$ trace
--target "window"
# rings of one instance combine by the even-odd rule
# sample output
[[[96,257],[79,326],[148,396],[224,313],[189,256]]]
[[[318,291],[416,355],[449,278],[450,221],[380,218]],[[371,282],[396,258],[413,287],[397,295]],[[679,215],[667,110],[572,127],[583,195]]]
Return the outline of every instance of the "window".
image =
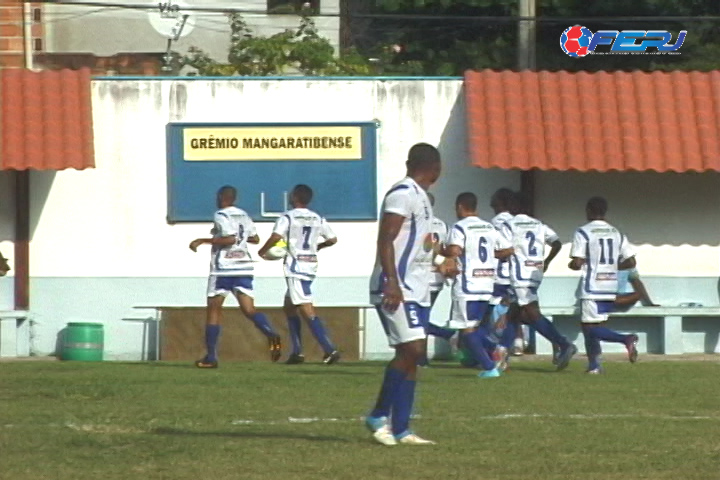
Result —
[[[320,0],[267,0],[267,12],[270,14],[296,14],[302,11],[304,4],[309,4],[309,12],[312,14],[318,14],[320,10]]]
[[[32,18],[34,23],[40,23],[42,20],[42,9],[40,8],[33,8],[32,13]]]
[[[43,40],[40,38],[37,38],[33,39],[33,49],[35,52],[39,52],[43,51]]]

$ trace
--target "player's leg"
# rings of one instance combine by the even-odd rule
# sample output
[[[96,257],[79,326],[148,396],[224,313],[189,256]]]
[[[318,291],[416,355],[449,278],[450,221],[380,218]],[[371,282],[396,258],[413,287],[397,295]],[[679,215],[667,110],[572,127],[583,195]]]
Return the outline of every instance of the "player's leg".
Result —
[[[221,331],[221,320],[222,306],[227,295],[231,290],[226,283],[228,282],[227,277],[210,275],[208,282],[205,332],[206,354],[204,358],[194,363],[199,368],[217,368],[218,364],[218,356],[217,347]]]
[[[326,329],[321,319],[317,316],[312,302],[311,281],[294,278],[288,278],[288,288],[291,302],[296,306],[301,318],[306,322],[313,336],[324,351],[323,363],[328,364],[333,364],[340,360],[340,355],[335,346],[330,339]]]
[[[404,303],[395,312],[389,312],[380,306],[376,307],[390,344],[395,348],[395,356],[387,366],[379,395],[375,406],[366,420],[366,424],[373,433],[375,440],[386,445],[393,445],[397,443],[416,445],[433,443],[416,436],[410,429],[409,424],[414,400],[418,361],[425,350],[426,334],[423,325],[429,315],[429,310],[414,303]],[[387,417],[391,417],[391,427],[387,426]]]
[[[522,321],[535,328],[538,333],[539,333],[549,341],[558,345],[560,349],[557,359],[557,370],[563,370],[568,366],[571,359],[577,352],[577,348],[566,338],[558,331],[554,324],[541,314],[536,289],[530,289],[518,288],[516,292],[518,299],[518,303],[522,310]]]
[[[254,295],[252,283],[253,277],[238,277],[238,282],[234,289],[234,293],[242,312],[268,340],[271,359],[274,362],[278,361],[281,356],[281,340],[280,336],[271,326],[265,314],[257,312],[254,302]]]
[[[304,362],[304,356],[302,352],[301,320],[298,312],[296,306],[292,304],[288,291],[285,296],[283,308],[287,321],[289,335],[292,347],[292,351],[285,364],[300,364]]]
[[[588,358],[588,362],[587,373],[594,374],[598,374],[602,372],[600,361],[600,357],[602,352],[600,341],[593,335],[593,327],[597,324],[589,323],[582,323],[581,326],[584,338],[587,358]]]
[[[636,347],[638,339],[637,334],[622,334],[610,329],[605,326],[609,313],[613,311],[614,306],[614,302],[610,301],[583,301],[583,322],[590,320],[593,324],[591,329],[593,337],[601,341],[624,344],[627,350],[629,362],[634,363],[637,361],[638,352]]]
[[[496,365],[488,353],[487,336],[487,330],[482,328],[477,328],[485,313],[487,306],[487,302],[473,301],[467,301],[460,298],[455,301],[453,308],[454,316],[452,320],[454,325],[462,328],[461,333],[463,343],[475,361],[483,370],[479,375],[480,378],[492,378],[500,376],[500,372],[496,367]],[[494,350],[494,343],[491,348]]]

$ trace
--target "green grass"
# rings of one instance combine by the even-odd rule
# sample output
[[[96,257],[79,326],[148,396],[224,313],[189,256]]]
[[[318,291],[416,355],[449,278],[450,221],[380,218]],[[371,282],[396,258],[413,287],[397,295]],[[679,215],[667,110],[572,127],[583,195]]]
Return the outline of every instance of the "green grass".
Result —
[[[199,370],[184,364],[146,363],[0,362],[0,478],[16,480],[61,479],[321,479],[584,479],[720,479],[720,366],[715,362],[672,362],[608,363],[606,376],[584,376],[582,363],[576,360],[566,372],[553,373],[548,362],[522,362],[501,379],[478,380],[473,371],[442,363],[422,371],[413,429],[440,444],[433,447],[385,447],[373,444],[359,419],[373,403],[381,378],[382,365],[375,363],[291,366],[255,363],[223,364],[219,370]],[[319,418],[311,423],[293,423],[288,418]]]

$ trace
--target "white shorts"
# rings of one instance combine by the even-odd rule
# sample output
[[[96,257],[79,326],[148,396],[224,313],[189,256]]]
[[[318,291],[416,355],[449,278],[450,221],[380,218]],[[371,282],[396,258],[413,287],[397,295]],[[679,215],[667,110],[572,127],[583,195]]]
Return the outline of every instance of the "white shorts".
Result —
[[[537,292],[537,287],[513,287],[514,295],[515,302],[520,306],[525,306],[531,303],[540,301]]]
[[[388,342],[391,347],[409,342],[426,339],[426,326],[429,320],[430,307],[425,307],[421,306],[416,303],[401,303],[396,311],[390,312],[381,306],[375,306],[383,327],[388,338]]]
[[[287,288],[286,297],[290,299],[291,303],[295,305],[307,304],[312,303],[312,295],[311,288],[312,280],[305,280],[294,277],[286,277]]]
[[[507,284],[503,284],[495,283],[493,287],[493,295],[490,301],[490,305],[497,305],[501,304],[503,300],[509,299],[513,299],[513,294],[511,285]]]
[[[226,276],[210,275],[208,280],[207,297],[221,296],[226,297],[228,294],[238,292],[248,296],[254,298],[253,285],[253,276]]]
[[[581,302],[581,323],[601,323],[607,321],[610,313],[614,310],[614,301],[604,301],[583,299]]]
[[[447,327],[453,329],[468,329],[477,327],[483,319],[488,306],[488,301],[470,300],[461,297],[452,299],[452,303],[449,321]]]

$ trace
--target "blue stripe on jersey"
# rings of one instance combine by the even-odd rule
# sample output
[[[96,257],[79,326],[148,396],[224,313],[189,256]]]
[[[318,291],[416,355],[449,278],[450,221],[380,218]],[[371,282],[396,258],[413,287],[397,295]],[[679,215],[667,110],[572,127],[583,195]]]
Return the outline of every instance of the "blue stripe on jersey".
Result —
[[[516,273],[516,280],[527,281],[531,281],[531,279],[529,278],[523,278],[521,272],[521,268],[519,259],[516,254],[512,254],[515,261],[514,263],[516,268],[515,267]]]
[[[386,197],[393,193],[397,191],[408,189],[411,188],[407,185],[397,185],[389,190],[386,194],[385,197]]]
[[[590,280],[592,276],[592,269],[590,255],[590,240],[588,234],[581,229],[578,229],[578,233],[582,235],[586,241],[585,261],[586,267],[586,276],[585,280],[584,289],[586,292],[591,293],[590,284]]]
[[[215,212],[218,213],[216,214],[222,216],[228,219],[230,218],[226,213],[222,211]]]
[[[411,252],[415,243],[417,232],[416,223],[414,214],[411,215],[410,222],[410,232],[408,237],[408,241],[401,256],[398,267],[398,276],[404,287],[411,291],[413,290],[405,283],[405,276],[407,272],[408,265]]]

